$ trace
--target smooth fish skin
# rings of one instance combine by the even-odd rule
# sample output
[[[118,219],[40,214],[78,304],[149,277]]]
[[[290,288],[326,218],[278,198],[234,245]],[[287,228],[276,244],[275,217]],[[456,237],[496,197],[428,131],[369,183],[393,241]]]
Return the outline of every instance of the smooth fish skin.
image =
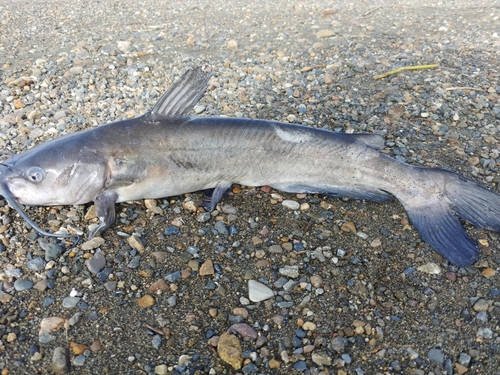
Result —
[[[209,75],[195,69],[186,73],[160,100],[151,112],[138,118],[109,124],[65,136],[38,146],[4,161],[0,170],[0,192],[15,209],[21,212],[18,203],[29,205],[63,205],[93,202],[101,224],[90,233],[90,237],[112,225],[115,217],[115,203],[145,198],[161,198],[200,190],[213,189],[210,205],[212,210],[233,183],[254,186],[268,185],[282,191],[294,193],[316,193],[382,202],[394,197],[402,203],[413,225],[425,240],[446,259],[459,266],[469,265],[478,259],[477,243],[468,236],[459,220],[463,219],[478,227],[500,231],[500,196],[455,173],[437,168],[423,168],[402,163],[376,151],[384,145],[382,136],[368,134],[346,134],[273,121],[227,118],[194,118],[185,116],[199,99],[208,85]]]

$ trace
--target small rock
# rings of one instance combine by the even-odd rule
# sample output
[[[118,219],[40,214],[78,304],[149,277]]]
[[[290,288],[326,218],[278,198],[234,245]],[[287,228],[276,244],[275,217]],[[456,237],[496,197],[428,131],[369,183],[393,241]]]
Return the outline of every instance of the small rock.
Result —
[[[443,351],[439,349],[434,348],[429,350],[428,355],[429,360],[433,361],[441,365],[443,364],[444,360],[444,355]]]
[[[84,365],[86,358],[84,355],[77,355],[73,360],[73,365],[76,367],[82,367]]]
[[[78,297],[65,297],[62,302],[62,306],[65,308],[74,308],[80,302],[80,298]]]
[[[316,329],[316,324],[308,321],[303,324],[302,329],[306,331],[315,331]]]
[[[33,271],[38,272],[44,269],[46,264],[45,260],[43,258],[39,257],[35,258],[34,258],[27,262],[27,265],[29,269]]]
[[[247,339],[256,340],[258,336],[256,331],[246,323],[236,323],[236,324],[231,325],[227,332],[235,332],[239,334],[243,339]]]
[[[437,264],[430,262],[432,263],[427,263],[418,267],[417,268],[418,271],[423,272],[429,274],[439,274],[443,271],[442,270]]]
[[[28,290],[32,288],[34,284],[31,280],[21,279],[19,279],[14,282],[14,287],[16,291],[23,291]]]
[[[104,256],[101,252],[96,252],[93,257],[89,259],[85,262],[88,269],[91,273],[96,274],[100,272],[105,266],[106,264],[106,260]]]
[[[249,280],[248,282],[249,298],[252,302],[260,302],[268,299],[272,297],[274,297],[274,293],[270,288],[263,284],[257,281],[253,280]]]
[[[238,339],[235,335],[225,332],[219,338],[217,346],[217,351],[219,356],[222,360],[230,365],[236,370],[240,370],[242,366],[243,358],[241,357],[242,353],[240,341]]]
[[[174,226],[167,226],[165,229],[164,234],[167,236],[177,235],[180,231],[180,229],[178,227]]]
[[[142,307],[149,307],[154,305],[155,303],[155,302],[154,298],[150,295],[148,295],[146,294],[138,300],[138,305]]]
[[[237,49],[238,47],[238,42],[235,40],[229,40],[227,44],[227,48],[230,49]]]
[[[478,312],[483,311],[487,311],[489,304],[487,300],[483,299],[480,299],[476,301],[473,306],[474,310]]]
[[[333,30],[325,29],[317,32],[316,36],[319,38],[327,38],[335,35],[335,32]]]
[[[293,366],[296,371],[302,372],[306,370],[307,369],[307,365],[305,361],[300,360],[300,361],[295,362]]]
[[[283,200],[282,204],[283,206],[292,210],[297,210],[300,208],[300,204],[298,202],[291,200]]]
[[[158,375],[167,375],[169,371],[167,365],[163,364],[156,366],[155,367],[154,373]]]
[[[140,238],[136,235],[133,235],[127,238],[127,240],[129,245],[133,248],[137,249],[138,252],[143,252],[144,250],[144,246]]]
[[[486,269],[482,271],[482,275],[486,278],[490,279],[491,278],[494,276],[495,276],[495,270],[491,268],[486,268]]]
[[[199,273],[201,276],[214,275],[215,272],[212,260],[209,257],[201,266],[199,270]]]
[[[311,285],[315,287],[315,288],[319,288],[323,286],[323,282],[322,278],[318,275],[312,275],[310,279]]]
[[[102,350],[103,348],[101,343],[99,339],[94,339],[90,346],[90,350],[94,353],[96,353]]]
[[[313,352],[312,356],[311,358],[314,363],[318,365],[330,366],[332,363],[332,358],[326,354],[325,353]]]
[[[151,285],[148,290],[150,293],[154,293],[157,291],[161,291],[168,290],[169,286],[164,279],[159,279],[152,284]]]
[[[342,224],[341,229],[344,232],[352,232],[356,233],[356,228],[353,222],[349,221]]]
[[[54,316],[56,317],[53,317],[43,318],[40,323],[40,326],[39,335],[45,334],[49,334],[54,332],[63,325],[66,321],[66,319],[59,317]]]
[[[51,368],[54,373],[59,374],[67,374],[69,371],[69,354],[65,348],[61,347],[56,347],[53,352]]]
[[[292,278],[296,278],[300,275],[299,274],[298,266],[286,266],[279,269],[279,273],[284,276]]]
[[[72,352],[76,355],[80,355],[84,353],[88,348],[86,345],[74,342],[75,341],[70,341],[69,345]]]
[[[95,237],[90,240],[85,242],[81,245],[81,249],[85,251],[92,250],[97,248],[103,245],[105,241],[103,238],[99,237]]]

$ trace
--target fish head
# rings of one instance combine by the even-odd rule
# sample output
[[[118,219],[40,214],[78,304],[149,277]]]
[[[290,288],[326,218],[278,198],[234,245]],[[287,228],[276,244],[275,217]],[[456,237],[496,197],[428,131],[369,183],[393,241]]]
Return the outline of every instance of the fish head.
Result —
[[[8,201],[13,199],[19,203],[32,206],[39,205],[49,206],[54,205],[65,205],[82,204],[92,201],[103,188],[106,182],[106,162],[94,150],[86,148],[68,147],[72,144],[61,144],[61,142],[48,142],[23,153],[12,157],[0,164],[0,192]]]

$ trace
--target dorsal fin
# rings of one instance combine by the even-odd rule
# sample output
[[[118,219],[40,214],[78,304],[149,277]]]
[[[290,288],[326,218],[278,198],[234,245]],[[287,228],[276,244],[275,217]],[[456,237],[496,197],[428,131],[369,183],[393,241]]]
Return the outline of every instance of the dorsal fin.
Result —
[[[187,115],[200,99],[206,90],[211,76],[211,74],[203,71],[201,67],[197,67],[189,70],[167,90],[153,108],[149,115],[154,117],[155,115],[168,116],[183,116]]]
[[[384,148],[385,144],[384,137],[380,135],[376,134],[366,133],[354,133],[348,135],[353,138],[357,141],[377,150],[380,150]]]

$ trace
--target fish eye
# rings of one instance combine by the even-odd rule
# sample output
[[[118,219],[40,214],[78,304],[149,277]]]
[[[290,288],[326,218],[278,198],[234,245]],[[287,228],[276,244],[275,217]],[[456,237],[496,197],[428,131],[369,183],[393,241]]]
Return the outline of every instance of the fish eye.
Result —
[[[45,177],[45,171],[42,169],[38,167],[31,167],[27,170],[26,174],[27,178],[31,181],[37,183],[42,181]]]

